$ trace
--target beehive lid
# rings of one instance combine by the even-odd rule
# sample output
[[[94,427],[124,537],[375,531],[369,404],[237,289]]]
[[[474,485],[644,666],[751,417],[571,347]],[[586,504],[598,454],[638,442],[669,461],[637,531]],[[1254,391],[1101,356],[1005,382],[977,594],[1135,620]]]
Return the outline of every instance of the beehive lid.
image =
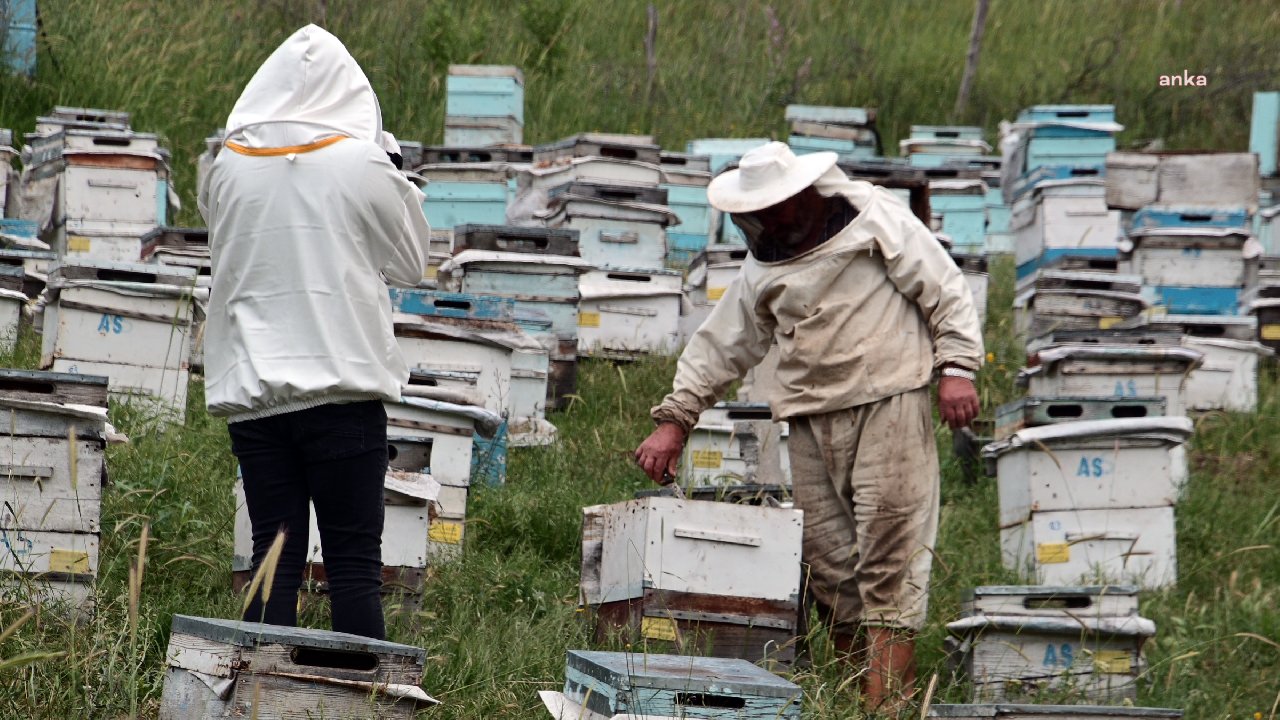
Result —
[[[172,633],[184,634],[241,647],[253,647],[266,643],[294,646],[398,656],[411,658],[420,664],[425,661],[426,651],[421,648],[344,633],[307,628],[288,627],[233,620],[175,615],[172,622]]]
[[[1034,448],[1051,449],[1055,444],[1081,441],[1099,438],[1114,439],[1118,444],[1122,438],[1130,439],[1159,440],[1174,445],[1186,442],[1193,432],[1193,422],[1188,418],[1179,416],[1165,417],[1110,419],[1060,423],[1021,429],[1005,439],[985,446],[982,450],[983,457],[994,458],[1011,451]]]
[[[1002,718],[1017,720],[1024,718],[1057,717],[1072,720],[1104,720],[1108,718],[1183,718],[1183,711],[1174,709],[1109,706],[1062,705],[1015,705],[976,704],[972,705],[934,705],[930,707],[928,717],[961,719]]]
[[[464,250],[441,265],[441,272],[447,272],[455,266],[460,267],[477,263],[509,263],[529,265],[551,265],[572,268],[580,273],[596,268],[593,264],[578,257],[559,255],[548,255],[527,253],[479,250]],[[517,305],[516,312],[520,309]]]
[[[790,699],[799,697],[802,693],[799,687],[745,660],[636,653],[569,650],[567,660],[567,667],[585,674],[609,687],[624,691],[640,689],[654,689]]]
[[[447,75],[452,76],[479,77],[513,77],[518,84],[523,85],[524,77],[521,69],[515,66],[493,65],[476,65],[450,64],[447,69]]]

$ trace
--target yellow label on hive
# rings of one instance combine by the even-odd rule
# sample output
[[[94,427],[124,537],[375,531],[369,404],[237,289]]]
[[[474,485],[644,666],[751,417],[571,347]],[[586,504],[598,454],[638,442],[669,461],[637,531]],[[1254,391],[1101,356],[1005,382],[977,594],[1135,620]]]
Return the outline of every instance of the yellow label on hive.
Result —
[[[438,520],[431,523],[428,532],[428,536],[429,540],[440,543],[456,545],[462,543],[463,529],[463,522]]]
[[[596,328],[600,327],[600,312],[595,312],[583,311],[579,313],[578,320],[578,326],[583,327]]]
[[[59,573],[81,574],[90,573],[89,556],[87,552],[62,549],[52,549],[49,558],[49,571]]]
[[[83,236],[69,235],[67,239],[67,252],[90,252],[90,241],[88,237]]]
[[[1044,543],[1037,545],[1036,549],[1037,557],[1037,561],[1042,564],[1057,564],[1069,562],[1070,556],[1070,546],[1066,543]]]
[[[1276,324],[1267,324],[1260,327],[1260,337],[1265,340],[1280,340],[1280,325]]]
[[[1123,318],[1117,316],[1099,317],[1099,329],[1104,330],[1110,329],[1117,324],[1121,322]]]
[[[707,469],[717,469],[721,467],[723,462],[723,456],[720,451],[712,450],[696,450],[692,452],[692,460],[694,468]]]
[[[711,301],[716,301],[720,300],[726,291],[726,287],[711,287],[707,289],[707,298]]]
[[[643,617],[641,623],[641,633],[644,638],[654,640],[669,641],[673,642],[677,640],[677,626],[674,619],[661,617]]]
[[[1107,650],[1096,652],[1093,657],[1094,672],[1117,674],[1128,674],[1132,672],[1132,658],[1130,653],[1126,651]]]

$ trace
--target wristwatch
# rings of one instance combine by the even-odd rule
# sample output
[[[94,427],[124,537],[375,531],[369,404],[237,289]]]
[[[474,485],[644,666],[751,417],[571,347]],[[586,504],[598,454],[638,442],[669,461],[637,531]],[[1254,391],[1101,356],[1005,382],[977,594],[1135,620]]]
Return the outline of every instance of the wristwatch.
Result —
[[[956,377],[965,379],[971,382],[976,382],[976,373],[959,367],[944,367],[941,371],[942,377]]]

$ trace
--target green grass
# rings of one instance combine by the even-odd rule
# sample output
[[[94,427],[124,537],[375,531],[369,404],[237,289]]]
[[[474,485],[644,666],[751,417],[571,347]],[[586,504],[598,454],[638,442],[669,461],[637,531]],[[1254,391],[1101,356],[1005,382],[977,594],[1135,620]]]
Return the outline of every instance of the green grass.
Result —
[[[1126,129],[1121,144],[1162,136],[1172,148],[1244,149],[1252,91],[1273,89],[1280,74],[1280,10],[1266,2],[1050,0],[993,0],[981,67],[968,111],[951,117],[972,11],[972,2],[658,2],[657,72],[650,83],[644,55],[645,4],[628,0],[477,0],[470,2],[251,0],[173,2],[48,0],[41,3],[48,42],[36,82],[0,77],[0,126],[26,131],[55,104],[129,109],[137,129],[161,133],[172,151],[184,222],[194,223],[194,159],[253,71],[285,35],[326,7],[325,24],[347,42],[379,92],[388,128],[405,140],[440,141],[445,67],[452,62],[510,63],[526,70],[526,138],[536,143],[587,130],[653,133],[669,149],[699,136],[784,136],[783,107],[790,102],[876,106],[889,151],[911,124],[956,121],[994,127],[1026,104],[1045,102],[1114,102]],[[446,703],[425,716],[543,718],[535,690],[560,686],[565,649],[591,644],[576,604],[580,507],[623,500],[648,484],[627,457],[650,427],[646,412],[670,386],[672,361],[627,365],[583,362],[579,401],[552,418],[561,430],[557,447],[513,451],[508,486],[475,492],[463,562],[433,569],[421,611],[392,618],[392,638],[428,649],[426,689]],[[187,426],[166,432],[147,431],[146,418],[116,409],[112,418],[133,442],[108,449],[111,484],[105,491],[97,618],[77,625],[46,609],[0,640],[0,718],[156,717],[169,623],[174,612],[233,618],[241,605],[230,589],[233,463],[224,424],[204,414],[201,386],[194,382]],[[1280,693],[1280,450],[1280,385],[1270,365],[1262,373],[1258,413],[1202,417],[1193,443],[1191,483],[1178,510],[1179,586],[1143,597],[1143,613],[1158,623],[1138,704],[1184,707],[1188,718],[1273,718]],[[961,483],[946,430],[938,429],[944,469],[942,523],[927,627],[921,639],[921,676],[940,675],[939,698],[958,700],[963,692],[945,673],[940,643],[965,587],[1011,580],[999,563],[994,482]],[[1023,360],[1011,328],[1012,266],[998,262],[993,271],[987,339],[992,358],[979,387],[987,410],[1019,394],[1012,380]],[[818,638],[814,669],[798,676],[811,718],[853,718],[850,690]],[[135,636],[130,634],[129,574],[145,526],[150,533]],[[1210,76],[1209,88],[1158,88],[1156,77],[1185,69]],[[39,341],[28,333],[0,365],[35,367]],[[20,600],[0,603],[0,628],[9,627],[26,612]],[[303,618],[323,626],[325,608],[313,605]]]
[[[424,718],[543,717],[536,690],[557,688],[563,680],[564,650],[594,646],[577,598],[581,506],[625,500],[649,484],[627,457],[651,426],[646,412],[668,389],[674,362],[661,360],[625,365],[583,361],[579,397],[567,411],[552,416],[561,433],[558,446],[513,451],[506,487],[475,489],[463,561],[433,568],[419,612],[395,612],[389,623],[391,639],[424,647],[429,655],[424,687],[445,703]],[[113,420],[134,439],[108,451],[111,484],[104,499],[98,616],[92,623],[74,624],[47,610],[0,643],[0,659],[53,650],[67,655],[0,673],[0,718],[129,717],[135,696],[141,717],[156,717],[169,624],[174,613],[234,618],[240,602],[230,591],[233,462],[223,423],[204,415],[199,383],[193,383],[188,424],[166,433],[131,432],[144,418],[113,411]],[[1271,367],[1261,377],[1261,405],[1254,415],[1211,415],[1198,420],[1190,485],[1178,511],[1180,582],[1175,589],[1143,594],[1142,612],[1158,624],[1137,704],[1186,708],[1188,718],[1268,718],[1280,690],[1280,560],[1280,493],[1274,481],[1280,460],[1271,440],[1280,436],[1280,388]],[[966,689],[947,674],[942,649],[945,623],[955,617],[965,588],[1014,580],[1000,565],[994,480],[965,485],[950,454],[949,432],[938,427],[944,472],[942,522],[930,600],[930,619],[920,641],[922,683],[939,674],[938,700],[962,701]],[[999,261],[994,265],[989,341],[998,358],[983,372],[981,391],[988,407],[1016,395],[1010,377],[1018,365],[1008,336],[1012,263]],[[813,668],[794,676],[805,690],[809,717],[821,720],[854,717],[852,691],[818,635]],[[128,575],[144,525],[151,528],[135,644],[128,635]],[[312,603],[302,617],[308,625],[325,627],[328,609]],[[0,606],[0,628],[25,612],[22,602]],[[21,364],[35,362],[30,338]]]

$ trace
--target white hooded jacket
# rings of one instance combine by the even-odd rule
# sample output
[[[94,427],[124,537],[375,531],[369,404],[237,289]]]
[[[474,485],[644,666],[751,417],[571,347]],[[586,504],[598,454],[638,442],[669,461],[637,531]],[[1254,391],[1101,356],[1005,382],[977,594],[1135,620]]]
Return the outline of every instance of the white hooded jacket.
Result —
[[[205,339],[206,398],[209,412],[233,422],[275,415],[325,404],[380,398],[398,400],[409,373],[393,333],[387,283],[411,288],[423,277],[430,231],[422,209],[423,194],[393,167],[382,148],[381,112],[373,89],[358,64],[336,37],[313,24],[294,32],[260,67],[237,102],[227,122],[227,140],[212,167],[198,204],[210,230],[213,276]]]

